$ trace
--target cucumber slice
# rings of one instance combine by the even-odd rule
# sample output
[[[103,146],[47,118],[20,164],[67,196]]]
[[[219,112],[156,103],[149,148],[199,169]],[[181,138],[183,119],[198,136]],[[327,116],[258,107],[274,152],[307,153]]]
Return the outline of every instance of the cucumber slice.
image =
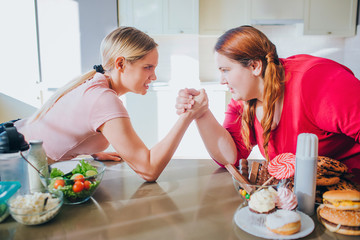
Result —
[[[93,176],[97,174],[97,171],[93,170],[89,170],[85,172],[87,173],[85,175],[88,177]]]

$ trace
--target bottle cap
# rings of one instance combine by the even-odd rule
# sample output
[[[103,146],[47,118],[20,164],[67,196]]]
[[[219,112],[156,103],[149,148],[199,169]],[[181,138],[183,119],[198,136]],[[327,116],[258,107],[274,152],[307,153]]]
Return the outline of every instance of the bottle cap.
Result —
[[[17,131],[17,130],[12,121],[0,124],[0,153],[13,153],[26,150],[29,149],[29,146],[25,140],[23,135]]]
[[[317,158],[318,156],[318,138],[315,134],[307,133],[302,133],[298,135],[297,141],[296,158],[307,159]]]
[[[32,145],[39,144],[43,144],[43,141],[41,140],[29,140],[29,144]]]

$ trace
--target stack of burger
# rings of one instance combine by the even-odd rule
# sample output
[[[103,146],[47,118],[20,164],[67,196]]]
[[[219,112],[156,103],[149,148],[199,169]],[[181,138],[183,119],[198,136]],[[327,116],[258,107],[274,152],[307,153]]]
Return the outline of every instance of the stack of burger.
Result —
[[[326,191],[335,190],[360,190],[358,186],[345,178],[348,169],[347,166],[339,161],[328,157],[323,156],[319,156],[318,159],[317,171],[316,190],[316,203],[322,203],[322,196]]]
[[[323,204],[321,204],[317,210],[319,220],[326,228],[332,232],[348,235],[360,235],[360,192],[355,190],[331,190],[333,191],[328,191],[323,194]]]

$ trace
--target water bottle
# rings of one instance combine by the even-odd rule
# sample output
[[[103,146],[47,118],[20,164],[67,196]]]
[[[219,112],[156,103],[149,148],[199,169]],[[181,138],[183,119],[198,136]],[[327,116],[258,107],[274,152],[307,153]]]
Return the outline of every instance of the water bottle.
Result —
[[[27,157],[28,161],[45,176],[48,176],[49,172],[48,171],[48,163],[46,154],[42,146],[43,142],[40,140],[31,140],[29,141],[30,147]],[[39,174],[32,166],[28,166],[29,184],[30,193],[31,192],[40,192],[44,190],[45,190],[45,188],[40,179],[40,175]]]
[[[315,203],[316,185],[317,166],[318,150],[318,139],[316,135],[308,133],[303,133],[298,135],[297,143],[296,156],[296,162],[294,184],[294,192],[297,197],[298,201],[298,210],[303,212],[310,216],[314,214]]]

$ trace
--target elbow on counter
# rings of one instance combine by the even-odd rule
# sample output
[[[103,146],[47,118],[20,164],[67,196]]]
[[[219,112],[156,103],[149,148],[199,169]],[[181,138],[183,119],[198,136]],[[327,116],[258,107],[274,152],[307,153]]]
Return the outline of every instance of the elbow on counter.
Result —
[[[224,161],[219,161],[212,157],[212,158],[220,167],[225,168],[225,165],[229,164],[236,165],[238,164],[238,160],[234,159],[233,161],[228,161],[222,160]]]
[[[158,180],[159,175],[151,175],[145,174],[147,175],[140,175],[145,181],[149,183],[156,182],[157,178]]]
[[[161,173],[160,171],[160,173],[156,171],[148,171],[146,172],[137,172],[137,174],[147,182],[151,183],[152,182],[156,182],[156,181],[160,175]]]

